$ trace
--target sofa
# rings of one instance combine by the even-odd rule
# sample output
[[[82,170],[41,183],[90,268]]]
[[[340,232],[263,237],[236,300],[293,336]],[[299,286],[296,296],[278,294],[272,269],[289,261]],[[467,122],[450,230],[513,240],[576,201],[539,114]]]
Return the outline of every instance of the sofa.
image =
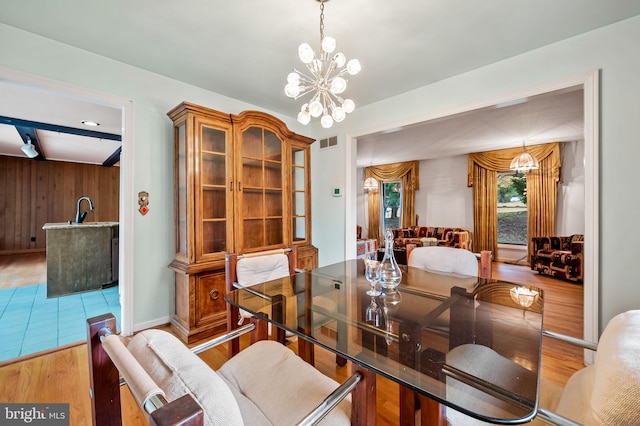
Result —
[[[532,237],[531,269],[543,274],[565,279],[572,282],[583,283],[583,266],[584,258],[583,254],[584,238],[583,234],[574,234],[569,236],[556,236]]]
[[[445,227],[412,226],[414,227],[404,228],[392,229],[394,236],[394,248],[404,249],[407,244],[414,244],[417,246],[429,246],[433,245],[460,248],[472,251],[472,245],[473,237],[472,232],[465,228]]]

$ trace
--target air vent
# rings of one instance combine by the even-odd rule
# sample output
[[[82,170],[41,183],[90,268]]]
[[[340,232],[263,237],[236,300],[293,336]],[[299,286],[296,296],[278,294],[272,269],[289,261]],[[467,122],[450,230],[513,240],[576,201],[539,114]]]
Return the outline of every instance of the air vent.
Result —
[[[337,136],[336,136],[320,140],[320,149],[326,149],[331,148],[337,146]]]

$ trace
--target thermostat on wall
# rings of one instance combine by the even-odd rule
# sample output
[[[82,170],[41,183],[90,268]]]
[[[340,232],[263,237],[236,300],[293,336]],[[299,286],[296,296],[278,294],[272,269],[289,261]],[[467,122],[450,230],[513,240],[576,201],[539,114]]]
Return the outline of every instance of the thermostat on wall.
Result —
[[[332,194],[335,198],[336,197],[342,196],[342,193],[341,188],[335,187],[332,190]]]

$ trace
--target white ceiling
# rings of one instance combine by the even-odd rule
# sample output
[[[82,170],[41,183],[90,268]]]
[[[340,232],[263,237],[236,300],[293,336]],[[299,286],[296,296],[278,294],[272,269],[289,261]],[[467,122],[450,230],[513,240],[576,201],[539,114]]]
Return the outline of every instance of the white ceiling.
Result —
[[[94,131],[122,136],[122,110],[93,103],[71,96],[0,79],[0,116],[82,130]],[[66,161],[93,164],[101,164],[121,147],[121,142],[104,138],[83,136],[56,131],[35,129],[34,133],[46,160]],[[25,144],[15,126],[8,124],[0,124],[0,155],[25,157],[20,148]],[[100,124],[96,127],[89,127],[82,124],[82,120],[91,120]]]
[[[584,116],[583,90],[580,86],[517,100],[505,105],[496,105],[425,122],[364,136],[357,138],[357,167],[408,161],[450,157],[475,152],[480,152],[516,146],[555,142],[583,140]]]
[[[87,2],[83,0],[1,0],[0,22],[30,32],[182,81],[292,117],[297,114],[301,103],[285,97],[283,89],[288,71],[301,65],[297,57],[297,46],[305,41],[316,47],[319,43],[319,3],[315,0],[202,0],[164,1],[152,0]],[[349,58],[359,58],[363,71],[350,80],[346,94],[356,102],[356,107],[371,103],[640,14],[640,0],[497,0],[483,1],[461,0],[405,0],[399,1],[331,0],[325,4],[325,34],[335,36],[339,49]],[[511,129],[497,129],[504,133]]]

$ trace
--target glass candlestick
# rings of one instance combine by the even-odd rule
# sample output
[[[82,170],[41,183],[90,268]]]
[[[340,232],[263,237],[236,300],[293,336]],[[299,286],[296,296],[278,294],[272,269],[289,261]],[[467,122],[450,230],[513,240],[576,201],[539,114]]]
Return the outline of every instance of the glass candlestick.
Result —
[[[393,247],[393,234],[391,230],[387,230],[385,237],[385,249],[384,256],[379,266],[379,275],[378,279],[381,286],[386,289],[395,289],[400,284],[402,277],[402,272],[394,256]]]

